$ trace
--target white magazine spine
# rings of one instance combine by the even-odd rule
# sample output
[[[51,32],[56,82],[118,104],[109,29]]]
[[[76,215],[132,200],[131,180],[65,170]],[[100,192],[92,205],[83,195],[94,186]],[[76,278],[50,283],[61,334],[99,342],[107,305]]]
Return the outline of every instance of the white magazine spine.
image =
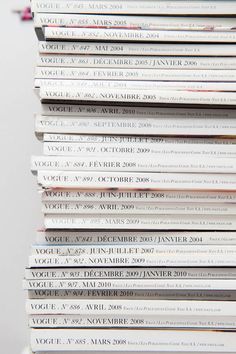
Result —
[[[102,216],[98,214],[96,215],[81,215],[66,214],[62,215],[56,214],[46,214],[44,217],[44,225],[46,229],[70,229],[99,230],[103,229],[108,230],[153,230],[200,230],[205,231],[209,230],[216,231],[234,231],[236,228],[235,216],[203,215],[148,215],[131,215],[128,217],[125,215],[112,215]]]
[[[133,295],[132,291],[141,291],[141,295],[145,297],[148,292],[154,290],[167,290],[184,291],[207,290],[221,291],[229,291],[233,293],[236,289],[235,280],[209,279],[211,280],[203,279],[171,279],[159,280],[161,281],[146,279],[138,280],[105,279],[99,280],[95,279],[83,280],[59,280],[52,279],[48,280],[24,280],[23,285],[25,290],[73,290],[71,291],[80,290],[89,290],[94,291],[94,295],[96,296],[96,290],[98,295],[100,290],[104,291],[104,296],[113,296],[113,290],[123,290],[123,297],[130,295],[126,291],[131,291],[130,296]]]
[[[76,257],[85,256],[102,256],[106,257],[112,255],[112,257],[116,255],[120,255],[129,257],[134,255],[143,256],[148,262],[147,253],[150,258],[161,257],[165,257],[165,252],[170,254],[174,257],[184,254],[189,255],[187,254],[195,255],[200,258],[201,254],[206,254],[206,257],[220,253],[223,258],[227,256],[232,257],[236,252],[236,246],[230,245],[199,245],[201,246],[192,245],[127,245],[127,247],[123,245],[108,245],[98,246],[84,245],[86,246],[72,245],[51,246],[31,245],[31,255],[48,256],[78,256]]]
[[[91,106],[83,105],[59,104],[51,103],[53,104],[43,104],[41,107],[44,116],[50,116],[54,115],[59,117],[61,116],[74,117],[89,117],[91,120],[93,117],[100,118],[114,118],[118,119],[127,118],[143,118],[147,119],[152,118],[159,119],[157,118],[167,119],[173,118],[178,119],[182,118],[201,119],[208,119],[212,118],[219,123],[218,119],[231,119],[236,117],[236,110],[232,109],[227,110],[225,109],[216,109],[210,108],[206,109],[196,108],[187,108],[155,107],[124,106],[126,107],[109,105],[107,106],[95,105]]]
[[[43,145],[44,155],[84,156],[96,156],[100,157],[101,154],[110,156],[121,155],[133,155],[139,158],[146,155],[161,158],[162,154],[170,158],[175,155],[175,157],[181,156],[185,157],[192,156],[206,158],[236,158],[236,145],[218,144],[191,144],[191,139],[188,144],[181,143],[177,144],[167,143],[165,145],[152,142],[146,142],[146,143],[135,141],[122,144],[117,146],[117,142],[102,142],[98,144],[94,144],[93,142],[76,143],[64,142],[44,142]]]
[[[47,54],[104,54],[105,51],[107,55],[151,55],[169,56],[167,55],[175,56],[225,56],[236,56],[236,49],[234,44],[196,44],[190,44],[152,43],[142,43],[142,47],[137,43],[113,43],[103,42],[99,43],[85,42],[62,42],[54,41],[47,42],[39,41],[39,52]]]
[[[172,118],[168,117],[162,118],[138,118],[129,117],[129,119],[121,118],[117,119],[113,117],[112,118],[90,117],[88,120],[87,116],[77,118],[73,116],[60,116],[54,115],[50,116],[46,116],[37,115],[35,121],[35,130],[39,137],[44,133],[56,133],[79,134],[99,134],[128,135],[143,136],[147,135],[152,136],[160,135],[167,136],[174,136],[178,135],[187,136],[191,135],[196,137],[200,136],[223,137],[236,137],[236,120],[233,118],[196,118],[190,121],[189,117],[185,118]]]
[[[46,214],[77,214],[81,215],[86,214],[94,214],[109,215],[129,213],[131,215],[142,215],[146,214],[151,215],[168,214],[183,215],[236,215],[236,204],[224,204],[202,203],[144,203],[110,202],[57,202],[51,201],[51,202],[42,202],[42,212]]]
[[[208,57],[192,57],[188,58],[184,57],[146,56],[132,56],[86,55],[61,55],[39,54],[37,61],[38,66],[75,67],[93,67],[116,68],[142,68],[149,69],[153,68],[158,69],[202,69],[206,70],[215,69],[236,69],[235,58],[227,57],[210,58]]]
[[[47,245],[73,244],[80,245],[96,245],[115,244],[120,245],[125,244],[127,245],[132,244],[169,245],[191,245],[189,244],[198,245],[224,244],[235,245],[236,243],[236,232],[224,232],[226,231],[219,232],[215,231],[209,232],[194,231],[192,232],[188,231],[174,232],[167,231],[167,232],[153,232],[138,231],[134,232],[110,231],[82,232],[84,231],[62,231],[58,230],[56,231],[38,231],[36,235],[36,244]]]
[[[177,192],[164,191],[160,192],[139,192],[103,191],[104,192],[94,191],[89,192],[83,191],[71,190],[50,190],[40,191],[42,202],[58,202],[62,201],[67,202],[97,202],[101,201],[106,202],[144,202],[167,203],[171,202],[186,203],[223,203],[236,203],[236,192],[196,192],[192,191],[188,192],[181,191]]]
[[[32,300],[26,299],[26,310],[27,314],[50,314],[54,315],[59,314],[65,314],[98,315],[109,314],[120,315],[118,314],[135,315],[170,316],[189,316],[193,317],[198,316],[204,316],[220,317],[222,316],[236,318],[236,306],[233,302],[214,301],[210,302],[194,301],[178,301],[178,302],[171,300],[118,300],[116,299],[104,300]]]
[[[144,314],[144,315],[107,315],[101,315],[28,315],[29,326],[32,328],[110,328],[111,326],[115,328],[166,328],[211,329],[236,329],[236,322],[234,318],[230,317],[226,317],[200,316],[191,318],[190,316],[159,316],[157,317]]]
[[[202,70],[174,69],[170,70],[166,69],[147,69],[143,70],[138,68],[136,70],[132,69],[110,68],[81,68],[75,67],[71,68],[63,67],[52,67],[36,67],[35,74],[35,79],[56,79],[89,80],[113,80],[123,81],[121,80],[130,81],[187,81],[214,82],[212,81],[221,82],[232,82],[236,81],[236,70]]]
[[[89,88],[109,89],[138,90],[146,91],[147,90],[154,90],[177,91],[186,91],[190,90],[195,91],[210,91],[214,92],[218,91],[225,92],[236,92],[236,82],[221,82],[179,81],[138,81],[112,80],[94,80],[54,79],[35,79],[34,84],[38,94],[39,88],[43,87],[66,88],[78,90]]]
[[[120,89],[115,90],[113,89],[98,89],[100,88],[92,89],[93,88],[80,90],[75,88],[63,87],[61,89],[56,87],[40,87],[40,97],[43,102],[48,101],[66,101],[64,100],[75,102],[102,102],[131,103],[148,105],[149,104],[168,104],[172,105],[185,104],[197,105],[232,106],[236,106],[236,101],[235,94],[230,92],[200,92],[182,91],[146,90],[143,92],[140,90],[128,90],[124,92]]]
[[[128,28],[132,29],[137,28],[148,30],[154,29],[184,30],[203,30],[226,31],[233,30],[235,26],[235,22],[233,18],[207,17],[186,17],[180,16],[176,17],[166,16],[131,16],[127,15],[123,16],[115,15],[112,16],[108,15],[92,15],[88,16],[83,14],[68,14],[46,13],[35,13],[34,20],[34,26],[37,28],[48,26],[73,27],[91,27],[95,26],[103,28]]]
[[[164,137],[160,136],[150,137],[139,136],[105,135],[98,135],[64,134],[49,134],[45,133],[43,137],[43,142],[50,142],[73,143],[89,143],[93,144],[108,143],[115,143],[116,145],[123,144],[128,145],[134,143],[141,143],[142,145],[151,144],[157,144],[161,145],[170,144],[195,144],[230,145],[236,145],[236,139],[224,138],[203,138],[181,137]]]
[[[43,0],[32,0],[32,12],[53,13],[61,13],[78,14],[76,13],[85,14],[115,14],[160,15],[183,15],[229,15],[233,16],[236,12],[236,4],[231,1],[226,1],[222,4],[217,1],[207,1],[207,3],[203,0],[194,1],[194,3],[187,3],[184,1],[172,1],[170,4],[163,0],[157,2],[152,0],[147,0],[142,3],[138,1],[138,3],[134,0],[127,1],[123,0],[99,0],[101,1],[93,0],[88,3],[82,0],[77,0],[76,3],[72,0],[66,2],[58,0],[51,1]]]
[[[138,335],[136,330],[94,330],[90,329],[86,330],[75,330],[71,329],[70,331],[61,329],[54,330],[46,329],[33,329],[31,332],[31,346],[33,351],[58,350],[101,350],[106,351],[113,350],[134,351],[170,351],[185,351],[206,352],[209,347],[217,351],[224,351],[230,353],[234,353],[236,344],[235,335],[233,332],[211,331],[192,331],[186,330],[182,331],[154,330],[139,330]]]
[[[94,298],[99,299],[108,299],[112,298],[121,299],[154,299],[164,300],[168,299],[177,300],[210,300],[235,301],[236,296],[234,291],[221,290],[221,291],[216,290],[212,291],[206,290],[141,290],[94,290],[51,290],[53,289],[45,290],[46,289],[40,290],[28,290],[28,294],[29,298],[34,299],[81,299],[85,298],[90,299]]]
[[[230,269],[218,268],[159,268],[124,268],[126,267],[118,268],[80,268],[75,268],[25,268],[25,279],[29,280],[38,279],[36,280],[51,279],[102,279],[100,278],[106,279],[110,278],[117,279],[189,279],[227,279],[236,279],[236,271],[234,268]]]
[[[99,171],[104,172],[113,171],[130,172],[157,172],[198,173],[223,173],[234,174],[236,171],[236,161],[232,158],[201,157],[198,154],[187,157],[181,156],[172,156],[168,154],[165,156],[158,154],[154,155],[150,154],[149,160],[140,154],[140,160],[137,156],[125,157],[111,154],[111,156],[105,156],[101,159],[96,153],[92,156],[84,157],[87,155],[83,154],[80,156],[46,156],[32,157],[32,171],[36,172],[42,170],[47,171],[51,170],[62,171]],[[193,158],[196,158],[196,162],[193,162]],[[201,159],[198,162],[197,158]]]
[[[186,174],[182,173],[128,173],[122,172],[118,173],[114,172],[89,172],[82,171],[78,172],[74,171],[68,171],[54,170],[52,171],[38,170],[38,183],[46,188],[51,188],[55,187],[60,188],[69,187],[67,188],[88,189],[95,189],[117,188],[127,190],[137,189],[142,190],[149,188],[151,190],[171,190],[214,191],[236,191],[236,182],[234,174],[196,174],[190,173]],[[45,167],[43,162],[40,166],[47,168],[47,162]]]
[[[44,33],[45,39],[51,41],[56,40],[87,41],[110,41],[121,42],[125,41],[136,42],[180,42],[225,43],[236,43],[236,34],[232,31],[221,32],[207,31],[195,31],[155,30],[124,29],[80,28],[67,28],[63,27],[59,28],[51,27],[44,27]]]

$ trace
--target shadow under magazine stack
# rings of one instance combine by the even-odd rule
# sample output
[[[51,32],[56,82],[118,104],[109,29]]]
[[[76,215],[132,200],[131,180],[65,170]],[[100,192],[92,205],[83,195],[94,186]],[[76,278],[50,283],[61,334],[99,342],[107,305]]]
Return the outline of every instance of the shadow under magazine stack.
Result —
[[[32,157],[32,170],[36,175],[41,191],[44,229],[37,232],[25,276],[24,287],[28,290],[27,309],[31,331],[31,348],[33,352],[98,352],[213,353],[236,353],[236,347],[236,142],[236,30],[236,1],[72,0],[32,0],[36,32],[39,38],[39,52],[35,80],[35,89],[42,103],[42,112],[36,116],[36,134],[43,143],[43,155]]]

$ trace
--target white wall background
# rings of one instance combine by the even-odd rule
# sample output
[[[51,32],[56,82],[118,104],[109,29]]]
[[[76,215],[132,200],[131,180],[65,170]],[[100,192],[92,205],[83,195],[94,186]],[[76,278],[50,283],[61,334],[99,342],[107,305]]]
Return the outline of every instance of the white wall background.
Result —
[[[27,0],[1,0],[0,20],[1,28],[0,51],[0,98],[1,102],[0,131],[0,214],[1,227],[0,280],[0,339],[0,353],[19,354],[28,341],[28,332],[24,306],[25,295],[22,289],[22,280],[29,250],[29,246],[34,237],[35,230],[40,224],[40,207],[39,200],[36,190],[36,182],[30,171],[30,154],[39,153],[41,148],[34,135],[34,121],[33,116],[34,112],[39,111],[38,101],[32,89],[33,85],[33,77],[36,54],[37,42],[32,22],[21,22],[18,15],[11,13],[11,9],[20,8],[28,4]]]

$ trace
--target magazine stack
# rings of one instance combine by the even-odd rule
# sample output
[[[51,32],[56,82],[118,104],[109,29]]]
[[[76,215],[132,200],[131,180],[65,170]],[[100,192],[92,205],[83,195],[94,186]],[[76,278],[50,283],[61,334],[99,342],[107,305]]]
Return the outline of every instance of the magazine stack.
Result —
[[[36,175],[45,223],[37,233],[25,273],[24,286],[28,294],[26,306],[31,334],[31,351],[38,353],[137,353],[236,353],[236,93],[236,2],[215,0],[166,1],[146,0],[32,0],[35,29],[40,44],[35,75],[35,91],[41,102],[41,112],[35,116],[35,134],[42,142],[43,155],[32,157],[31,171]]]

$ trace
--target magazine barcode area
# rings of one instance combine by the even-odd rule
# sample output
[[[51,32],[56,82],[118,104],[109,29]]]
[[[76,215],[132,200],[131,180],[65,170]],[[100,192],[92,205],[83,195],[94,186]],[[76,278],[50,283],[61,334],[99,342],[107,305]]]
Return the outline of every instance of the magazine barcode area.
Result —
[[[236,75],[236,1],[204,0],[31,0],[35,29],[39,43],[34,88],[41,102],[41,111],[35,114],[35,135],[42,143],[42,156],[32,156],[31,169],[37,180],[41,201],[44,224],[37,232],[25,271],[24,288],[27,293],[26,307],[30,330],[30,349],[33,353],[46,354],[93,353],[97,352],[118,353],[219,353],[236,353]]]

